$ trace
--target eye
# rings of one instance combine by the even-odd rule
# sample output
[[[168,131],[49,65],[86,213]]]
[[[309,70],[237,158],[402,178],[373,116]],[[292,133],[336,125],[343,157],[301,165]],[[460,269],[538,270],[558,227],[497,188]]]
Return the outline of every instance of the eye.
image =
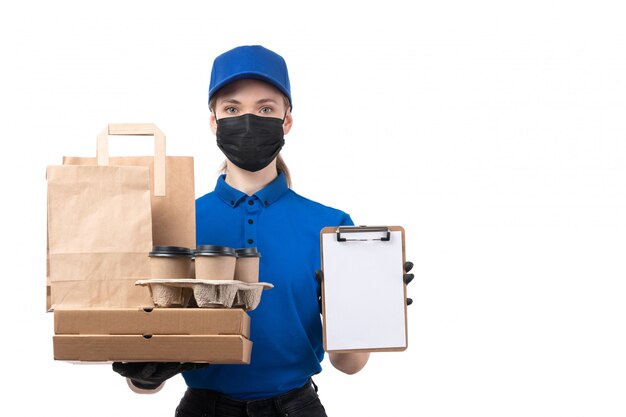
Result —
[[[272,112],[274,110],[270,107],[267,106],[263,107],[262,107],[259,112],[263,114],[268,114]]]
[[[238,111],[237,110],[236,108],[232,106],[229,106],[225,108],[224,111],[229,114],[234,114]]]

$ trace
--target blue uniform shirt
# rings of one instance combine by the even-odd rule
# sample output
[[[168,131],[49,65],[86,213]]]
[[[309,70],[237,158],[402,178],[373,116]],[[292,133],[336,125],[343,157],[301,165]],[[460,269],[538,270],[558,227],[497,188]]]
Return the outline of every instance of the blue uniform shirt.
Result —
[[[276,179],[251,197],[227,185],[224,174],[218,178],[215,191],[196,199],[197,245],[210,244],[227,246],[235,248],[256,247],[261,254],[259,281],[272,283],[275,288],[263,291],[259,306],[249,313],[251,320],[250,338],[253,343],[250,365],[216,365],[183,374],[188,387],[215,390],[236,399],[257,399],[275,396],[304,385],[310,376],[319,373],[324,355],[318,297],[320,290],[314,275],[316,269],[320,269],[320,230],[327,226],[353,225],[350,216],[344,212],[307,199],[289,189],[283,173],[279,173]]]

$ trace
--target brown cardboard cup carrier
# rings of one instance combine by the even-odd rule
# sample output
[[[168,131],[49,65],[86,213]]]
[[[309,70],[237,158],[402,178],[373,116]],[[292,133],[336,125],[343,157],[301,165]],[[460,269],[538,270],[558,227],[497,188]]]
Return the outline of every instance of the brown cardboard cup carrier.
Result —
[[[110,124],[97,136],[97,157],[65,157],[62,166],[50,166],[47,170],[48,194],[48,282],[49,286],[48,311],[58,308],[101,308],[153,306],[149,291],[134,285],[136,280],[151,277],[149,253],[154,245],[169,245],[193,248],[195,244],[195,199],[193,157],[165,155],[165,134],[153,124]],[[148,136],[155,139],[155,156],[135,157],[109,157],[108,140],[110,135],[135,136]]]

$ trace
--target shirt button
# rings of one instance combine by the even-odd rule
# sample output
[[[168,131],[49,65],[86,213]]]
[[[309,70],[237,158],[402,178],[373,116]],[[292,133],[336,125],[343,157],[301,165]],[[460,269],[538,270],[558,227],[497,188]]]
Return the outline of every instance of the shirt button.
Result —
[[[254,243],[254,240],[253,239],[249,239],[246,241],[250,244]]]
[[[248,200],[248,204],[251,205],[255,204],[254,203],[254,201],[252,200]]]
[[[248,219],[248,224],[252,224],[255,222],[251,219]]]
[[[230,202],[231,205],[234,205],[235,202],[232,200]]]
[[[266,200],[265,202],[265,206],[269,206],[269,201]]]

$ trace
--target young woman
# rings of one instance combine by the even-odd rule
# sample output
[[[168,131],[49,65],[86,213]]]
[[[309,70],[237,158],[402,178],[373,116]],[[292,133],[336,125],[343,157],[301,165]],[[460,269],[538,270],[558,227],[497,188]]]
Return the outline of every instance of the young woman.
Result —
[[[188,388],[177,410],[177,416],[237,416],[241,415],[286,416],[326,416],[311,377],[320,372],[324,356],[319,301],[320,289],[314,273],[320,268],[320,230],[326,226],[354,225],[350,216],[344,212],[307,199],[290,189],[290,174],[279,153],[293,124],[290,85],[286,63],[281,56],[261,46],[240,46],[218,56],[213,63],[209,92],[210,126],[225,157],[224,174],[217,179],[215,190],[196,200],[197,245],[222,245],[236,248],[255,247],[260,253],[260,280],[274,284],[273,290],[264,292],[260,305],[249,313],[251,320],[252,357],[250,365],[151,364],[147,371],[145,365],[115,364],[116,371],[127,377],[137,392],[155,391],[169,377],[182,372]],[[359,372],[368,361],[369,353],[331,353],[329,359],[335,368],[348,374]]]

